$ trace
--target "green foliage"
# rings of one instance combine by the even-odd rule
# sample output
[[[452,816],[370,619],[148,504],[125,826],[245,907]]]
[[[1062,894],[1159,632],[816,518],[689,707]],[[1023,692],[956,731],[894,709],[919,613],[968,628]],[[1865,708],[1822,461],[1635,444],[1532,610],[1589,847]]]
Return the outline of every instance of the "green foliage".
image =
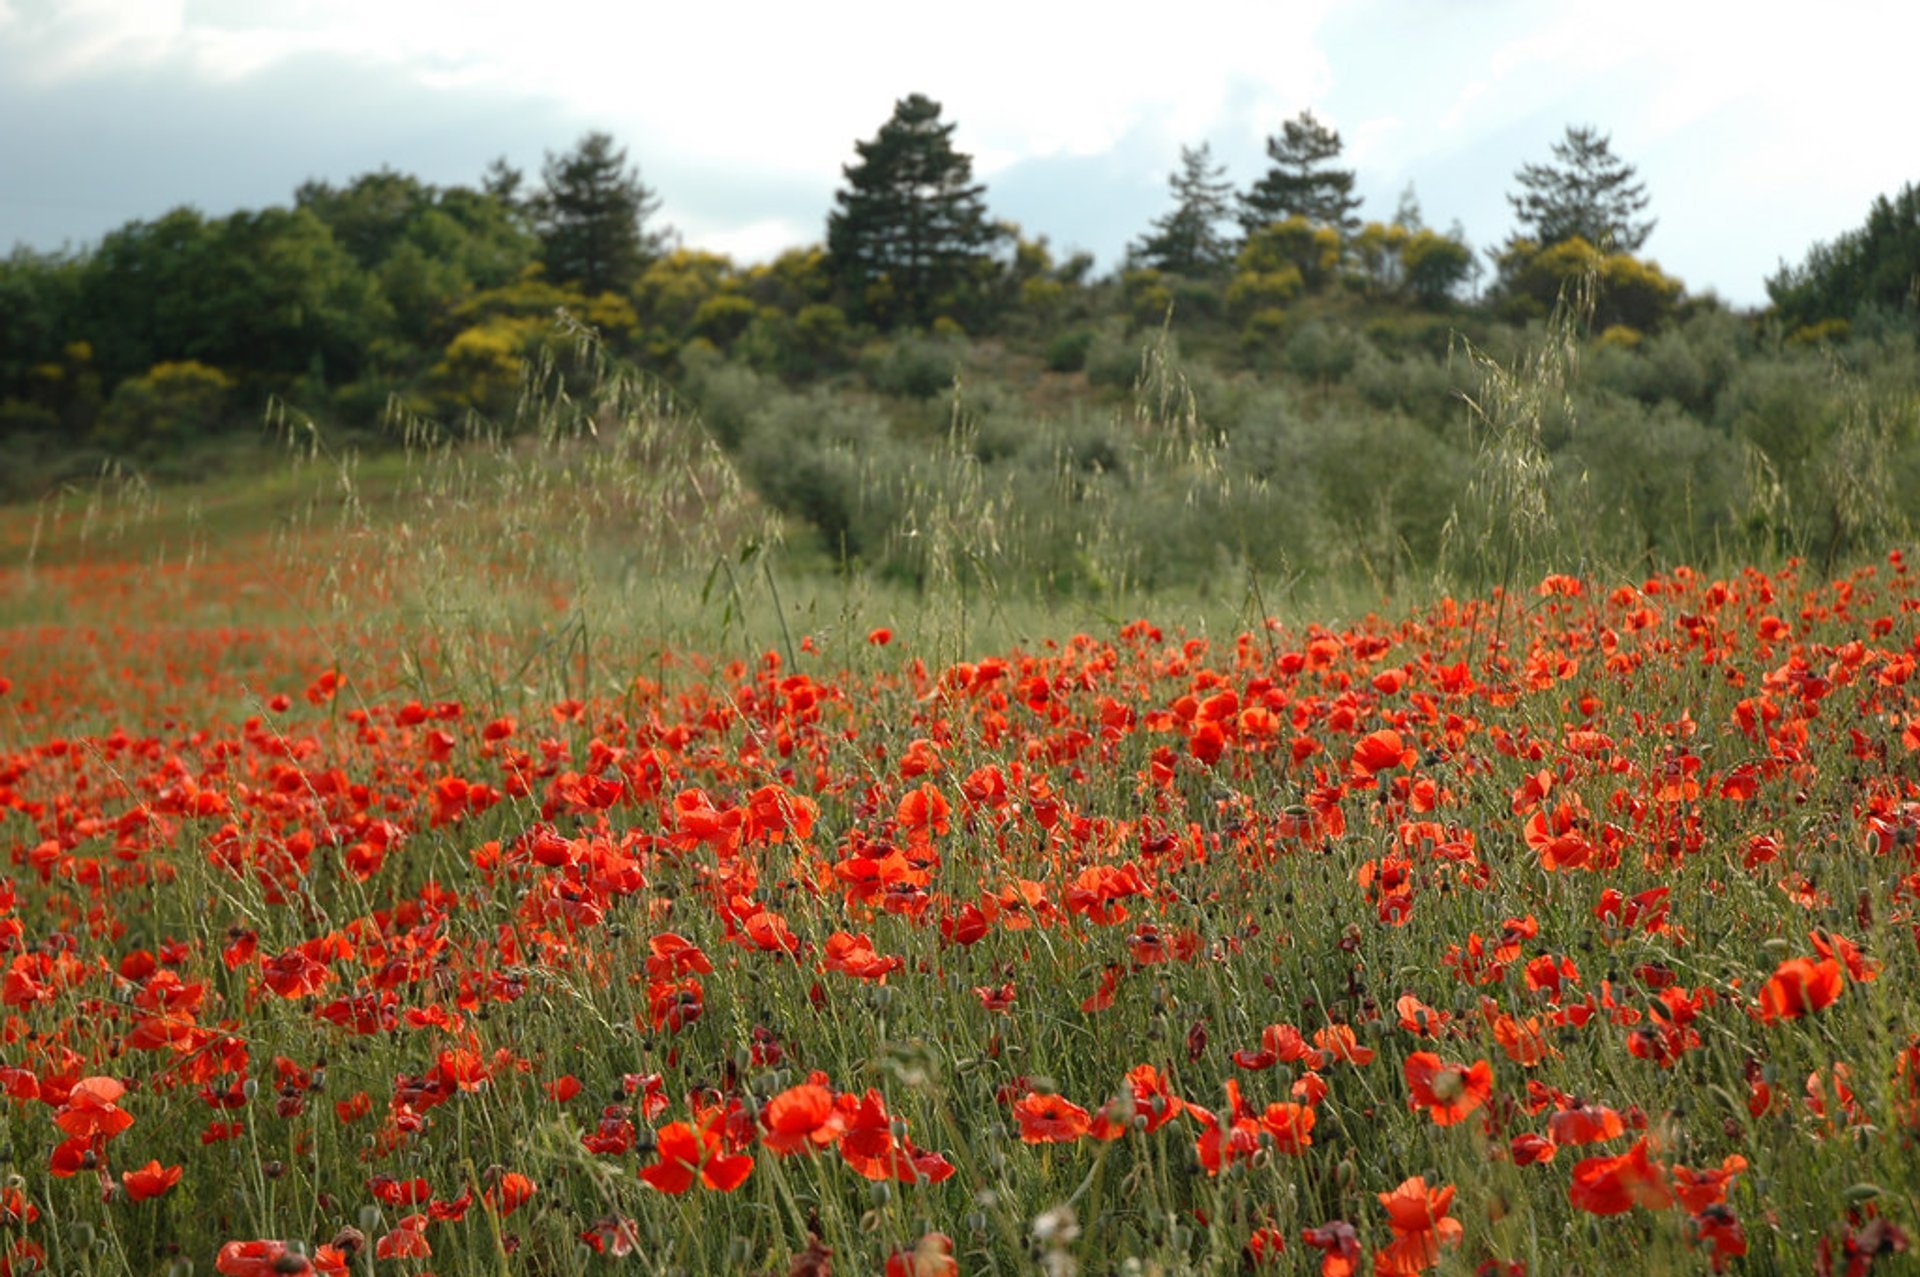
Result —
[[[771,307],[761,309],[733,348],[756,369],[771,372],[793,382],[823,375],[846,366],[850,326],[843,311],[829,303],[818,302],[805,305],[790,317]]]
[[[940,105],[918,93],[896,102],[894,112],[872,141],[856,143],[857,161],[843,169],[847,184],[837,193],[826,231],[829,267],[849,312],[885,327],[929,323],[936,315],[960,313],[979,303],[980,267],[990,267],[989,251],[1004,233],[987,219],[982,186],[971,181],[971,158],[953,148],[954,124],[940,122]]]
[[[1094,337],[1093,331],[1086,329],[1079,329],[1061,333],[1053,338],[1046,347],[1044,361],[1049,370],[1058,373],[1069,373],[1078,372],[1085,368]]]
[[[1656,223],[1635,221],[1650,201],[1643,184],[1634,181],[1635,169],[1611,153],[1610,137],[1590,127],[1569,126],[1563,139],[1552,145],[1554,164],[1525,164],[1515,176],[1522,192],[1508,195],[1521,228],[1517,235],[1549,250],[1575,237],[1614,253],[1633,254],[1643,246]]]
[[[1410,232],[1405,226],[1368,222],[1348,240],[1347,248],[1354,267],[1353,276],[1362,291],[1375,296],[1390,296],[1398,292],[1404,283],[1402,258]]]
[[[1170,283],[1160,271],[1150,268],[1125,270],[1120,281],[1128,316],[1134,324],[1143,327],[1154,326],[1166,322],[1174,305],[1174,293]]]
[[[1320,123],[1310,111],[1284,123],[1282,133],[1267,138],[1266,149],[1273,166],[1252,188],[1239,196],[1239,220],[1248,238],[1274,222],[1297,218],[1339,234],[1355,230],[1361,225],[1356,213],[1362,201],[1352,193],[1356,178],[1354,171],[1330,167],[1343,150],[1339,134]]]
[[[214,433],[227,426],[235,380],[219,370],[191,360],[158,364],[140,376],[121,381],[105,405],[96,427],[99,438],[108,444],[151,456],[194,437]]]
[[[1430,309],[1447,305],[1475,267],[1472,252],[1456,232],[1441,234],[1428,229],[1369,222],[1347,242],[1347,253],[1354,266],[1352,277],[1362,292],[1378,299],[1407,299]]]
[[[1130,256],[1149,268],[1200,280],[1221,274],[1231,262],[1232,250],[1219,226],[1230,217],[1228,198],[1233,188],[1225,178],[1225,166],[1213,164],[1209,144],[1203,142],[1197,147],[1181,147],[1181,169],[1168,178],[1176,206],[1153,223],[1153,230],[1130,251]]]
[[[80,264],[67,253],[38,253],[18,245],[0,261],[0,399],[30,397],[43,377],[39,370],[58,363],[63,346],[77,336],[67,331],[74,322],[80,283]]]
[[[1308,380],[1321,382],[1342,380],[1354,368],[1365,339],[1346,326],[1332,324],[1316,319],[1301,325],[1287,337],[1281,355],[1284,366],[1296,375]]]
[[[531,204],[548,276],[558,282],[576,284],[587,294],[625,291],[671,238],[671,231],[649,228],[647,224],[658,210],[659,200],[608,133],[596,131],[585,134],[572,151],[560,156],[549,152],[542,170],[543,189]]]
[[[102,373],[113,382],[159,362],[189,359],[239,371],[272,384],[287,385],[295,379],[351,381],[393,322],[393,312],[375,281],[333,238],[330,230],[312,211],[303,208],[242,212],[210,224],[189,208],[177,210],[154,223],[134,223],[109,235],[83,267],[79,304],[82,323],[98,351]]]
[[[1342,256],[1342,243],[1338,232],[1331,227],[1314,225],[1302,216],[1295,215],[1263,226],[1250,233],[1236,259],[1236,276],[1284,274],[1290,270],[1296,274],[1307,292],[1319,292],[1333,282]]]
[[[1908,183],[1893,197],[1877,196],[1862,227],[1842,234],[1831,243],[1815,243],[1799,267],[1784,267],[1766,281],[1767,292],[1784,326],[1790,331],[1809,329],[1816,340],[1837,330],[1820,327],[1824,322],[1853,320],[1864,308],[1875,307],[1912,319],[1920,314],[1920,184]]]
[[[742,285],[744,291],[762,305],[776,308],[789,313],[797,313],[808,306],[832,302],[834,287],[829,260],[824,247],[812,246],[786,250],[768,263],[754,265],[747,270]]]
[[[1591,324],[1602,330],[1620,325],[1644,332],[1655,330],[1674,314],[1684,291],[1681,282],[1661,272],[1656,264],[1624,253],[1603,253],[1583,238],[1575,237],[1543,249],[1528,240],[1511,240],[1498,259],[1499,280],[1495,291],[1510,315],[1521,317],[1548,314],[1563,296],[1593,282]]]
[[[1615,561],[1631,561],[1636,555],[1660,561],[1692,561],[1735,530],[1749,502],[1746,475],[1737,450],[1725,446],[1724,439],[1669,399],[1651,407],[1609,396],[1582,404],[1579,427],[1568,443],[1560,476],[1578,475],[1585,490],[1576,495],[1593,511],[1586,531],[1595,550]]]
[[[906,334],[893,341],[878,343],[863,356],[862,365],[871,384],[880,391],[910,399],[927,400],[950,388],[965,358],[965,343],[954,336],[928,336]]]
[[[1411,233],[1400,247],[1401,272],[1405,287],[1421,305],[1431,308],[1447,303],[1473,275],[1476,264],[1471,250],[1456,232],[1442,234],[1423,228]]]
[[[721,294],[709,298],[701,304],[692,317],[690,330],[693,335],[707,340],[724,349],[739,337],[759,314],[759,309],[750,298],[733,294]]]

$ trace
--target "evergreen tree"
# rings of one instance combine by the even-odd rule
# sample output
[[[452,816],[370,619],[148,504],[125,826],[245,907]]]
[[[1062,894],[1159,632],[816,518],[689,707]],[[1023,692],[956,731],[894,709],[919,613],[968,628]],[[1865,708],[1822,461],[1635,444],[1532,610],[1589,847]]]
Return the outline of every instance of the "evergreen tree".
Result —
[[[533,211],[548,277],[555,282],[577,284],[588,296],[627,289],[665,245],[669,232],[648,230],[647,222],[660,208],[656,193],[642,183],[638,169],[628,167],[626,149],[616,147],[610,134],[595,131],[584,136],[572,152],[558,157],[549,151],[541,173],[545,188],[533,197]]]
[[[872,141],[856,143],[858,162],[842,167],[847,185],[837,193],[826,231],[830,270],[852,313],[882,324],[921,323],[968,306],[990,262],[989,249],[1003,234],[986,216],[983,186],[971,181],[971,157],[955,150],[950,139],[956,125],[940,121],[940,104],[916,93],[896,103],[893,114]]]
[[[1176,201],[1174,209],[1153,223],[1154,230],[1134,249],[1140,264],[1189,278],[1205,278],[1221,273],[1232,261],[1232,248],[1217,226],[1229,216],[1228,200],[1232,187],[1225,179],[1225,166],[1213,164],[1208,143],[1196,147],[1181,147],[1181,168],[1167,179]]]
[[[1920,185],[1909,183],[1890,199],[1883,194],[1874,200],[1864,226],[1844,233],[1830,244],[1816,242],[1800,267],[1785,266],[1765,283],[1778,314],[1792,327],[1809,326],[1824,320],[1851,320],[1865,306],[1895,313],[1920,313]]]
[[[1610,138],[1591,127],[1568,126],[1565,138],[1551,147],[1556,164],[1526,164],[1516,173],[1523,192],[1508,197],[1523,228],[1517,236],[1544,250],[1577,237],[1604,251],[1631,253],[1639,251],[1655,225],[1654,221],[1637,222],[1633,220],[1650,202],[1643,184],[1634,181],[1635,169],[1611,153]]]
[[[1267,153],[1274,165],[1251,190],[1239,196],[1241,225],[1249,235],[1263,227],[1298,215],[1312,224],[1349,234],[1361,224],[1356,212],[1362,202],[1354,193],[1355,171],[1330,167],[1343,151],[1339,134],[1319,123],[1310,110],[1285,123],[1281,134],[1267,138]]]

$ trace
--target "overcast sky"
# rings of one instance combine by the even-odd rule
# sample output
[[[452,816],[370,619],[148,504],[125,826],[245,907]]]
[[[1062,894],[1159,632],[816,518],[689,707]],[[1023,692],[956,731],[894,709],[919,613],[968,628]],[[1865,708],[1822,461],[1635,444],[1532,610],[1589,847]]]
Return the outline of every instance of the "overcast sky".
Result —
[[[611,131],[664,200],[663,215],[690,244],[753,259],[820,238],[842,166],[909,92],[939,99],[988,189],[989,210],[1064,249],[1088,248],[1106,268],[1167,204],[1165,181],[1182,144],[1207,140],[1241,187],[1264,171],[1263,139],[1304,107],[1340,130],[1369,216],[1386,219],[1411,183],[1430,225],[1458,222],[1481,249],[1513,230],[1506,194],[1521,163],[1542,160],[1570,122],[1598,125],[1645,180],[1659,224],[1644,251],[1696,291],[1761,305],[1766,274],[1863,220],[1871,198],[1920,177],[1913,90],[1920,18],[1917,0],[1834,0],[1822,6],[1687,0],[1187,0],[1183,5],[976,1],[964,6],[863,2],[671,4],[457,0],[0,0],[0,245],[83,246],[118,225],[188,203],[210,214],[283,202],[308,177],[340,182],[386,165],[441,184],[470,183],[500,154],[536,176],[544,152],[566,150],[589,128]]]

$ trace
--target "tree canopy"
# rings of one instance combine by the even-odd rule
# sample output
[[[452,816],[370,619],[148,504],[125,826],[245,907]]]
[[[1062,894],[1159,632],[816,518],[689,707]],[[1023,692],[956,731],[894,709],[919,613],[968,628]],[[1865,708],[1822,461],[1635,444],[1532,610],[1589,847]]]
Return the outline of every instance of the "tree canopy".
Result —
[[[656,193],[642,182],[638,168],[629,166],[626,148],[618,148],[610,134],[597,131],[586,134],[572,151],[560,156],[549,152],[542,170],[543,189],[532,200],[534,219],[542,245],[542,258],[550,279],[577,285],[588,295],[627,289],[668,242],[671,232],[647,226],[660,207]]]
[[[1176,206],[1153,223],[1153,229],[1133,250],[1141,265],[1179,275],[1200,279],[1221,273],[1232,262],[1233,250],[1219,226],[1228,219],[1231,184],[1225,178],[1225,166],[1213,163],[1209,145],[1203,142],[1198,147],[1181,147],[1181,168],[1168,178]]]
[[[1920,312],[1920,185],[1908,182],[1894,197],[1876,196],[1863,227],[1843,233],[1831,243],[1815,243],[1799,267],[1783,267],[1765,283],[1777,312],[1793,329],[1831,320],[1852,320],[1863,308],[1872,307],[1894,312]]]
[[[1003,234],[987,217],[983,186],[972,181],[972,159],[952,146],[953,123],[942,121],[940,104],[918,93],[897,101],[892,115],[872,140],[856,143],[857,161],[842,168],[847,183],[838,193],[826,227],[830,268],[852,314],[881,323],[924,323],[969,305],[972,284],[991,262],[990,250]]]
[[[1544,251],[1577,237],[1603,251],[1635,253],[1644,245],[1656,222],[1636,220],[1650,202],[1643,183],[1634,181],[1636,170],[1612,153],[1609,136],[1587,126],[1569,126],[1563,139],[1552,146],[1553,164],[1524,164],[1515,176],[1521,191],[1508,195],[1521,227],[1515,238],[1530,240]]]
[[[1265,150],[1273,166],[1250,190],[1240,195],[1240,223],[1249,235],[1268,224],[1298,216],[1313,225],[1345,233],[1358,229],[1360,198],[1353,193],[1356,177],[1354,170],[1332,167],[1344,149],[1338,132],[1320,123],[1309,109],[1284,124],[1281,134],[1268,137]]]

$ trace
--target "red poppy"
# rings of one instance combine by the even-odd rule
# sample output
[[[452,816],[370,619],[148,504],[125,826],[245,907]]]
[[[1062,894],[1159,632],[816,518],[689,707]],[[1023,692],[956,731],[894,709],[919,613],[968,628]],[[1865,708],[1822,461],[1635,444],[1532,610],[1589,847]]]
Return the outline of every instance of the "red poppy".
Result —
[[[1089,1112],[1058,1095],[1030,1092],[1014,1105],[1013,1110],[1020,1127],[1020,1138],[1025,1143],[1071,1143],[1087,1133],[1091,1122]]]
[[[376,1243],[375,1254],[377,1259],[406,1258],[428,1258],[434,1253],[425,1233],[429,1220],[425,1214],[412,1214],[402,1218],[397,1227],[380,1238]]]
[[[1619,1113],[1604,1106],[1570,1102],[1549,1117],[1549,1132],[1553,1143],[1563,1146],[1573,1146],[1603,1142],[1620,1136],[1626,1129],[1624,1121]]]
[[[1841,962],[1830,958],[1818,960],[1800,957],[1784,960],[1762,988],[1760,996],[1760,1013],[1763,1020],[1770,1023],[1783,1019],[1795,1019],[1823,1009],[1837,1000],[1843,989]]]
[[[130,1201],[136,1202],[163,1195],[179,1182],[184,1168],[180,1165],[162,1168],[157,1160],[150,1160],[145,1166],[135,1170],[121,1172],[121,1179]]]
[[[767,1132],[761,1141],[769,1148],[783,1154],[797,1152],[804,1148],[833,1142],[843,1124],[834,1121],[839,1116],[833,1094],[826,1086],[815,1082],[808,1082],[789,1088],[770,1099],[760,1115]]]
[[[1516,1166],[1525,1166],[1552,1161],[1559,1147],[1549,1139],[1534,1133],[1528,1132],[1514,1136],[1509,1145],[1510,1156]]]
[[[74,1084],[64,1104],[54,1115],[55,1124],[70,1136],[92,1138],[113,1138],[134,1124],[134,1117],[118,1106],[116,1101],[126,1093],[122,1084],[112,1078],[97,1076],[82,1079]]]
[[[1152,1133],[1180,1114],[1185,1108],[1184,1102],[1172,1093],[1166,1080],[1152,1064],[1141,1064],[1129,1070],[1120,1094],[1103,1106],[1090,1125],[1090,1134],[1100,1140],[1114,1140],[1125,1134],[1131,1121],[1137,1120],[1145,1133]]]
[[[1672,1167],[1674,1195],[1689,1213],[1699,1215],[1710,1207],[1724,1202],[1731,1181],[1748,1167],[1747,1159],[1738,1154],[1729,1154],[1718,1168],[1697,1171],[1678,1165]]]
[[[539,1186],[529,1177],[519,1172],[507,1172],[501,1176],[497,1184],[482,1196],[489,1206],[503,1216],[510,1215],[536,1195]]]
[[[1358,1270],[1362,1252],[1355,1228],[1344,1220],[1333,1220],[1317,1228],[1303,1229],[1302,1240],[1307,1245],[1324,1252],[1320,1271],[1322,1277],[1352,1277]]]
[[[1345,1024],[1334,1024],[1316,1031],[1313,1044],[1334,1059],[1360,1066],[1370,1063],[1377,1054],[1372,1048],[1360,1045],[1352,1028]]]
[[[1714,1273],[1723,1273],[1729,1260],[1747,1255],[1749,1248],[1747,1238],[1739,1221],[1724,1204],[1715,1204],[1695,1213],[1688,1226],[1689,1239],[1697,1246],[1707,1246],[1710,1250],[1710,1264]]]
[[[1447,1126],[1459,1123],[1488,1100],[1492,1092],[1492,1069],[1484,1058],[1470,1066],[1446,1063],[1432,1052],[1415,1052],[1407,1057],[1403,1069],[1410,1091],[1409,1107],[1414,1110],[1426,1109],[1435,1125]]]
[[[1441,1247],[1457,1245],[1465,1233],[1462,1224],[1448,1216],[1456,1189],[1452,1186],[1430,1190],[1422,1176],[1405,1180],[1391,1192],[1376,1195],[1387,1212],[1394,1237],[1392,1244],[1375,1255],[1375,1273],[1381,1277],[1399,1277],[1421,1273],[1438,1264]]]
[[[1637,1206],[1649,1209],[1665,1209],[1674,1202],[1665,1167],[1651,1157],[1647,1140],[1643,1137],[1626,1153],[1618,1156],[1589,1158],[1575,1164],[1568,1200],[1577,1208],[1602,1216],[1626,1213]]]
[[[639,1171],[639,1178],[660,1191],[676,1195],[686,1192],[697,1178],[705,1187],[729,1193],[742,1184],[753,1169],[753,1158],[746,1154],[730,1155],[723,1151],[722,1138],[714,1122],[708,1121],[697,1130],[682,1122],[671,1123],[660,1131],[657,1136],[658,1162]]]
[[[1407,748],[1399,732],[1390,728],[1378,730],[1359,740],[1355,746],[1352,758],[1354,774],[1372,777],[1383,771],[1402,765],[1411,765],[1417,756],[1413,750]]]
[[[945,1233],[927,1233],[910,1249],[895,1250],[888,1258],[885,1268],[885,1277],[958,1277],[960,1270],[957,1262],[952,1258],[952,1240]]]
[[[303,1256],[289,1251],[285,1243],[277,1240],[254,1240],[250,1241],[229,1241],[222,1246],[216,1257],[215,1270],[226,1277],[300,1277],[315,1271],[311,1263]]]

